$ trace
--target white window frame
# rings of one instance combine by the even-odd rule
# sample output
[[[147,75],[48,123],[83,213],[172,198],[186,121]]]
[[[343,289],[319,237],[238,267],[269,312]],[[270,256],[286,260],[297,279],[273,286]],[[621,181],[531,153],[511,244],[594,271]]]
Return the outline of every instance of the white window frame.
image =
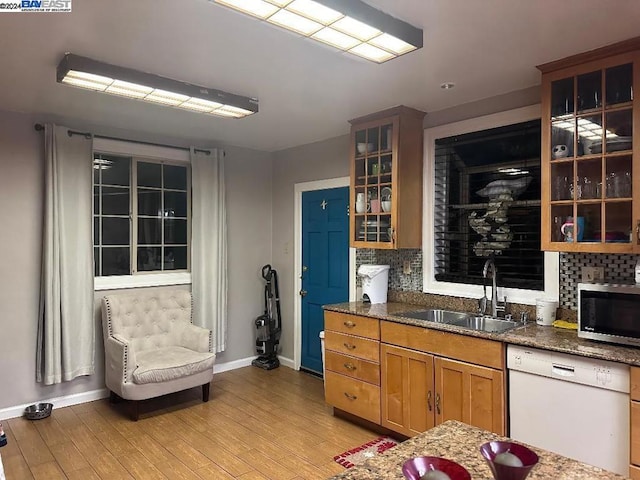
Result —
[[[101,153],[119,155],[136,158],[144,161],[145,158],[154,161],[164,160],[178,165],[190,163],[189,150],[183,149],[150,145],[111,139],[95,138],[93,142],[93,150]],[[141,272],[134,275],[129,275],[98,277],[94,277],[94,291],[134,288],[191,284],[191,271],[170,272],[164,271],[162,272]]]
[[[524,122],[541,118],[541,104],[520,108],[426,129],[424,133],[424,141],[423,220],[423,293],[472,298],[481,298],[483,294],[483,285],[463,284],[450,282],[436,281],[435,276],[433,257],[434,247],[434,213],[435,201],[434,195],[435,171],[435,139],[448,137]],[[559,254],[555,252],[545,252],[544,257],[545,264],[544,291],[498,287],[498,298],[502,299],[506,295],[508,303],[517,303],[531,305],[535,305],[536,299],[542,297],[555,300],[559,299]]]

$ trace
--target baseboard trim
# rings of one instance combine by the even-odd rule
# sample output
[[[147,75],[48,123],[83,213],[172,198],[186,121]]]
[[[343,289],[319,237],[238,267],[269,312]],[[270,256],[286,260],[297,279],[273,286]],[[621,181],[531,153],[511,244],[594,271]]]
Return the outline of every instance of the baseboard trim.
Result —
[[[46,400],[42,400],[43,403],[52,403],[55,408],[60,408],[98,400],[109,396],[109,391],[106,389],[93,390],[91,391],[57,397]],[[0,409],[0,420],[4,420],[19,417],[23,415],[24,409],[33,403],[28,403],[26,404]]]
[[[52,403],[55,408],[60,408],[98,400],[109,396],[109,392],[107,388],[103,389],[95,390],[57,397],[40,401],[44,403]],[[252,360],[257,357],[255,356],[245,358],[218,364],[214,364],[214,374],[233,370],[251,365]],[[25,408],[33,403],[29,403],[0,409],[0,421],[22,416]],[[281,364],[290,368],[294,368],[293,360],[283,357],[279,357]]]
[[[251,356],[253,357],[248,357],[241,359],[236,360],[218,364],[214,364],[214,374],[229,371],[248,366],[250,366],[255,356]]]
[[[288,367],[295,370],[295,365],[293,359],[281,356],[278,356],[281,365],[284,366]]]

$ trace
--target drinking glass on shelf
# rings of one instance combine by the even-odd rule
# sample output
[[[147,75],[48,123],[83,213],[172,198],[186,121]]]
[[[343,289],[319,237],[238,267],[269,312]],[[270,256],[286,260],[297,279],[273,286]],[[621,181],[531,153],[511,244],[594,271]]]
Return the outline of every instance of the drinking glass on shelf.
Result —
[[[619,196],[617,190],[616,180],[617,176],[615,172],[609,172],[606,177],[606,198],[615,198]]]
[[[570,198],[570,184],[569,180],[567,176],[557,176],[554,180],[553,200],[566,200]]]
[[[619,192],[621,197],[631,197],[632,189],[632,181],[631,172],[626,171],[621,174],[621,191]]]
[[[581,194],[581,198],[586,199],[591,199],[596,198],[596,184],[589,178],[585,176],[581,180],[581,188],[580,190]]]

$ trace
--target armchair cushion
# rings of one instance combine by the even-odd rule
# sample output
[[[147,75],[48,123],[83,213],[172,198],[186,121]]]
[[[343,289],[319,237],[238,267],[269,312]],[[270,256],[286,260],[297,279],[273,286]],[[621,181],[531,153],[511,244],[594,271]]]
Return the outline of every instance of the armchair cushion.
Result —
[[[178,346],[168,346],[144,351],[137,353],[137,367],[133,372],[133,381],[137,384],[141,384],[163,382],[191,375],[208,370],[212,370],[215,357],[212,353],[203,353]]]

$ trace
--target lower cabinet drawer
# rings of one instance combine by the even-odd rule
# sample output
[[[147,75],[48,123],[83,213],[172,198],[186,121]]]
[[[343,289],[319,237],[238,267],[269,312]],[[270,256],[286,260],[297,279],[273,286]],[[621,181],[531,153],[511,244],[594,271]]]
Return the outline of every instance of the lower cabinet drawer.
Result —
[[[325,366],[326,370],[328,370],[373,384],[380,385],[380,368],[379,364],[331,351],[326,351]]]
[[[630,465],[629,470],[629,477],[633,480],[640,480],[640,467],[634,465]]]
[[[325,330],[325,347],[327,351],[333,351],[355,357],[371,361],[375,363],[379,363],[379,358],[380,343],[379,341]]]
[[[380,387],[349,377],[329,371],[325,371],[325,393],[327,403],[339,409],[375,423],[380,424]]]

